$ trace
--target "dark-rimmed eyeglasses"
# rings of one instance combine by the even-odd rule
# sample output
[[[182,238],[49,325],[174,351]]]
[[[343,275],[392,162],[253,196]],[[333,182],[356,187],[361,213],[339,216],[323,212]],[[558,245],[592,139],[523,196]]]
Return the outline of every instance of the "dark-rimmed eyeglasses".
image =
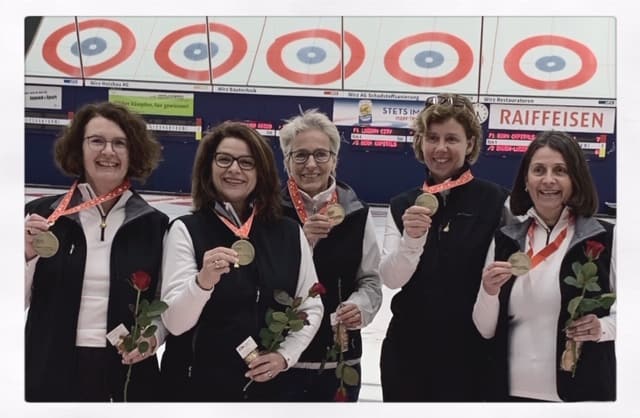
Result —
[[[101,136],[97,135],[92,135],[85,138],[88,144],[89,148],[94,151],[99,152],[103,151],[106,147],[107,143],[110,143],[112,148],[116,152],[121,153],[125,152],[128,148],[128,144],[126,138],[116,138],[109,140]]]
[[[317,149],[311,152],[304,150],[293,151],[288,154],[288,157],[292,159],[295,163],[299,164],[303,164],[307,162],[310,156],[314,156],[313,157],[316,163],[327,163],[330,159],[330,157],[336,154],[332,151],[324,149]]]
[[[251,156],[243,156],[235,157],[227,153],[219,152],[214,154],[214,161],[217,166],[221,168],[229,168],[236,160],[240,169],[247,171],[254,169],[256,163],[254,158]]]

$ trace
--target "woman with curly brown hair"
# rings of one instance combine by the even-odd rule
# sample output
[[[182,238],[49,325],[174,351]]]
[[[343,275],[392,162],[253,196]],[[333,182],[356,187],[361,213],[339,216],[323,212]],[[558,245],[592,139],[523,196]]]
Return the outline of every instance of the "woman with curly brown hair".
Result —
[[[135,304],[137,293],[128,280],[134,272],[145,272],[151,279],[149,287],[142,295],[143,299],[153,300],[158,282],[162,252],[162,243],[168,220],[167,216],[153,208],[131,188],[130,179],[145,180],[157,166],[162,148],[148,130],[144,119],[123,106],[110,103],[84,105],[75,115],[69,126],[55,144],[55,160],[60,170],[76,179],[66,194],[36,199],[25,206],[25,304],[28,309],[25,344],[26,401],[119,401],[123,399],[123,390],[127,369],[132,365],[128,400],[154,401],[159,372],[155,351],[164,338],[164,329],[159,320],[157,334],[145,339],[152,350],[141,353],[137,350],[122,354],[107,341],[107,334],[122,323],[130,331],[135,317],[128,306]]]

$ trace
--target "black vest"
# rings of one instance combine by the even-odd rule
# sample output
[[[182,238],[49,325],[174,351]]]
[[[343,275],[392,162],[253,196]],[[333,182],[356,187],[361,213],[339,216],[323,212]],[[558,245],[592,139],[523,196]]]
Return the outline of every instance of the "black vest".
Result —
[[[76,338],[87,251],[85,235],[75,215],[61,216],[51,228],[59,241],[59,251],[51,258],[39,258],[33,280],[30,305],[25,328],[25,397],[28,401],[73,401],[72,389],[77,383],[72,380],[77,372],[82,373],[76,370]],[[126,218],[113,239],[110,257],[110,277],[107,318],[107,332],[122,323],[131,331],[135,319],[130,307],[135,306],[137,293],[130,283],[131,274],[140,270],[147,272],[152,279],[149,289],[140,296],[150,301],[154,299],[159,280],[164,235],[168,221],[167,216],[153,208],[132,190],[133,194],[126,203]],[[128,400],[137,401],[157,401],[157,385],[159,372],[157,362],[154,358],[135,364],[132,369]],[[104,337],[109,358],[107,379],[114,401],[123,400],[123,388],[128,366],[122,364],[120,356]],[[63,196],[51,196],[29,202],[25,207],[25,213],[36,213],[46,218],[53,212],[57,202]],[[80,204],[79,193],[74,195],[70,207]]]
[[[485,258],[492,238],[501,221],[507,192],[498,185],[476,178],[467,184],[451,189],[445,201],[438,192],[439,208],[433,217],[423,252],[413,275],[391,301],[392,316],[387,332],[380,362],[390,364],[402,364],[403,369],[410,370],[417,376],[425,399],[454,399],[458,401],[478,401],[484,399],[487,361],[486,343],[473,325],[472,312],[481,281]],[[405,210],[414,204],[416,197],[423,191],[417,188],[393,198],[389,207],[398,230],[403,233],[402,216]],[[393,385],[401,385],[401,380]]]
[[[610,292],[610,271],[613,225],[607,222],[598,222],[602,227],[597,234],[590,236],[580,236],[579,226],[581,221],[577,221],[574,239],[562,262],[560,272],[561,311],[558,319],[556,348],[557,384],[558,395],[563,401],[608,400],[615,400],[616,388],[616,366],[614,342],[585,342],[582,347],[582,353],[578,363],[575,377],[571,377],[571,373],[560,370],[560,359],[565,346],[566,337],[563,330],[569,317],[567,307],[569,300],[580,295],[580,290],[564,283],[563,278],[574,274],[571,266],[573,262],[585,263],[587,258],[584,252],[586,240],[592,240],[601,243],[605,248],[598,259],[594,261],[598,268],[598,283],[601,288],[599,292],[587,292],[585,297],[595,297],[600,294]],[[495,383],[491,386],[496,388],[495,400],[506,400],[509,394],[509,366],[508,362],[509,344],[509,328],[508,307],[514,280],[506,281],[499,294],[500,308],[496,332],[493,342],[492,359]],[[496,246],[495,261],[505,261],[512,253],[520,250],[520,245],[501,231],[497,231],[495,238]],[[600,309],[590,312],[600,317],[608,315],[609,310]]]
[[[299,362],[321,362],[326,356],[328,347],[333,346],[333,333],[330,321],[330,314],[335,312],[340,302],[338,290],[338,278],[341,283],[341,297],[344,302],[357,288],[357,272],[362,260],[362,255],[364,231],[369,210],[368,206],[363,201],[347,202],[342,201],[342,190],[338,188],[339,202],[345,207],[346,215],[344,221],[333,228],[327,237],[316,243],[313,252],[314,263],[319,282],[323,284],[327,291],[322,297],[322,302],[324,306],[324,313],[320,327],[312,342],[300,357]],[[357,359],[362,356],[362,344],[360,330],[350,330],[349,335],[349,350],[344,353],[344,360]],[[289,199],[288,193],[285,188],[284,215],[300,222],[296,211]]]
[[[196,326],[182,335],[168,337],[162,361],[162,371],[164,383],[172,386],[191,381],[190,390],[194,397],[187,396],[185,391],[182,395],[166,393],[170,400],[237,401],[245,399],[242,389],[249,379],[243,377],[248,368],[235,349],[250,335],[260,345],[259,330],[265,326],[265,316],[268,308],[283,311],[285,307],[274,301],[273,292],[278,289],[284,290],[291,296],[295,295],[298,279],[301,256],[298,226],[289,219],[283,218],[267,224],[255,218],[249,237],[255,249],[255,258],[251,264],[232,270],[223,276],[204,307]],[[186,226],[193,242],[196,263],[200,270],[204,252],[219,246],[230,247],[237,238],[210,209],[207,208],[179,218]],[[248,398],[259,399],[269,387],[273,387],[277,382],[277,378],[267,383],[252,384],[247,394]]]

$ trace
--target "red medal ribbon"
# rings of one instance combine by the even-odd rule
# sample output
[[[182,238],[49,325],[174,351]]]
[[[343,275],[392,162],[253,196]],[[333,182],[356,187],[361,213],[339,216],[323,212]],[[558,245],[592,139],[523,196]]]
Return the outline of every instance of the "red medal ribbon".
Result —
[[[223,216],[214,211],[220,220],[238,237],[242,239],[248,239],[256,211],[255,206],[254,207],[251,214],[245,223],[240,226],[241,227],[236,227],[233,223]]]
[[[307,221],[308,217],[301,194],[297,185],[293,179],[289,178],[287,182],[287,185],[291,199],[300,220],[304,225]],[[325,214],[329,206],[333,204],[337,203],[338,198],[336,189],[332,195],[328,202],[327,201],[319,211],[320,214]]]
[[[57,219],[65,215],[76,213],[80,211],[97,205],[121,195],[130,188],[130,181],[126,178],[121,184],[106,194],[96,197],[88,201],[82,203],[72,208],[68,209],[67,208],[70,202],[74,192],[78,184],[78,180],[75,181],[58,206],[54,211],[47,219],[48,225],[53,225]]]
[[[447,180],[441,183],[437,184],[433,186],[428,186],[425,180],[422,187],[423,192],[433,194],[437,193],[457,187],[465,184],[471,181],[474,177],[469,169],[462,174],[458,179],[454,180]]]
[[[535,225],[536,221],[533,221],[528,229],[527,233],[529,242],[529,249],[527,252],[527,254],[531,260],[531,269],[541,263],[558,249],[565,239],[567,235],[569,225],[566,226],[558,235],[555,240],[546,246],[544,248],[534,255],[533,252],[533,240]],[[569,221],[570,224],[573,220],[572,218]]]

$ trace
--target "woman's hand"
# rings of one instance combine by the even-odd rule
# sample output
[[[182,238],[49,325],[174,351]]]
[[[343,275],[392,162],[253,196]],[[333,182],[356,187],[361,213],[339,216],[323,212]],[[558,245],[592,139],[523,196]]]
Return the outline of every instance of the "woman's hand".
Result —
[[[33,241],[36,235],[49,229],[49,224],[45,218],[37,214],[30,214],[25,221],[25,260],[28,261],[34,258],[37,254],[33,248]]]
[[[336,310],[336,320],[343,323],[347,329],[351,330],[360,328],[362,325],[362,316],[360,311],[356,304],[352,303],[345,303]]]
[[[130,352],[126,352],[120,344],[118,349],[118,353],[122,356],[122,364],[129,365],[138,363],[150,357],[152,358],[157,345],[157,341],[155,336],[147,337],[142,336],[137,340],[138,346],[142,341],[146,341],[149,345],[148,350],[143,353],[139,352],[138,347]]]
[[[278,374],[286,369],[286,362],[283,356],[276,352],[266,352],[268,353],[263,353],[249,363],[249,370],[244,376],[256,382],[265,382],[275,378]]]
[[[431,210],[429,209],[415,205],[406,209],[402,216],[403,226],[408,236],[414,238],[418,238],[426,234],[431,225],[431,216],[430,218]]]
[[[577,341],[597,341],[601,338],[602,330],[600,321],[595,314],[588,314],[573,321],[570,326],[566,330],[566,334],[567,338]]]
[[[328,215],[317,213],[310,216],[307,220],[303,226],[303,230],[306,237],[310,245],[313,247],[319,240],[327,237],[332,227]]]
[[[229,272],[232,265],[236,264],[239,260],[237,252],[231,248],[221,247],[216,247],[216,248],[206,251],[203,256],[202,268],[198,274],[197,281],[201,288],[209,290],[213,288],[220,280],[222,274]]]
[[[492,296],[498,294],[501,288],[512,276],[510,263],[505,261],[495,261],[487,266],[483,272],[482,279],[482,285],[487,294],[492,295]]]

